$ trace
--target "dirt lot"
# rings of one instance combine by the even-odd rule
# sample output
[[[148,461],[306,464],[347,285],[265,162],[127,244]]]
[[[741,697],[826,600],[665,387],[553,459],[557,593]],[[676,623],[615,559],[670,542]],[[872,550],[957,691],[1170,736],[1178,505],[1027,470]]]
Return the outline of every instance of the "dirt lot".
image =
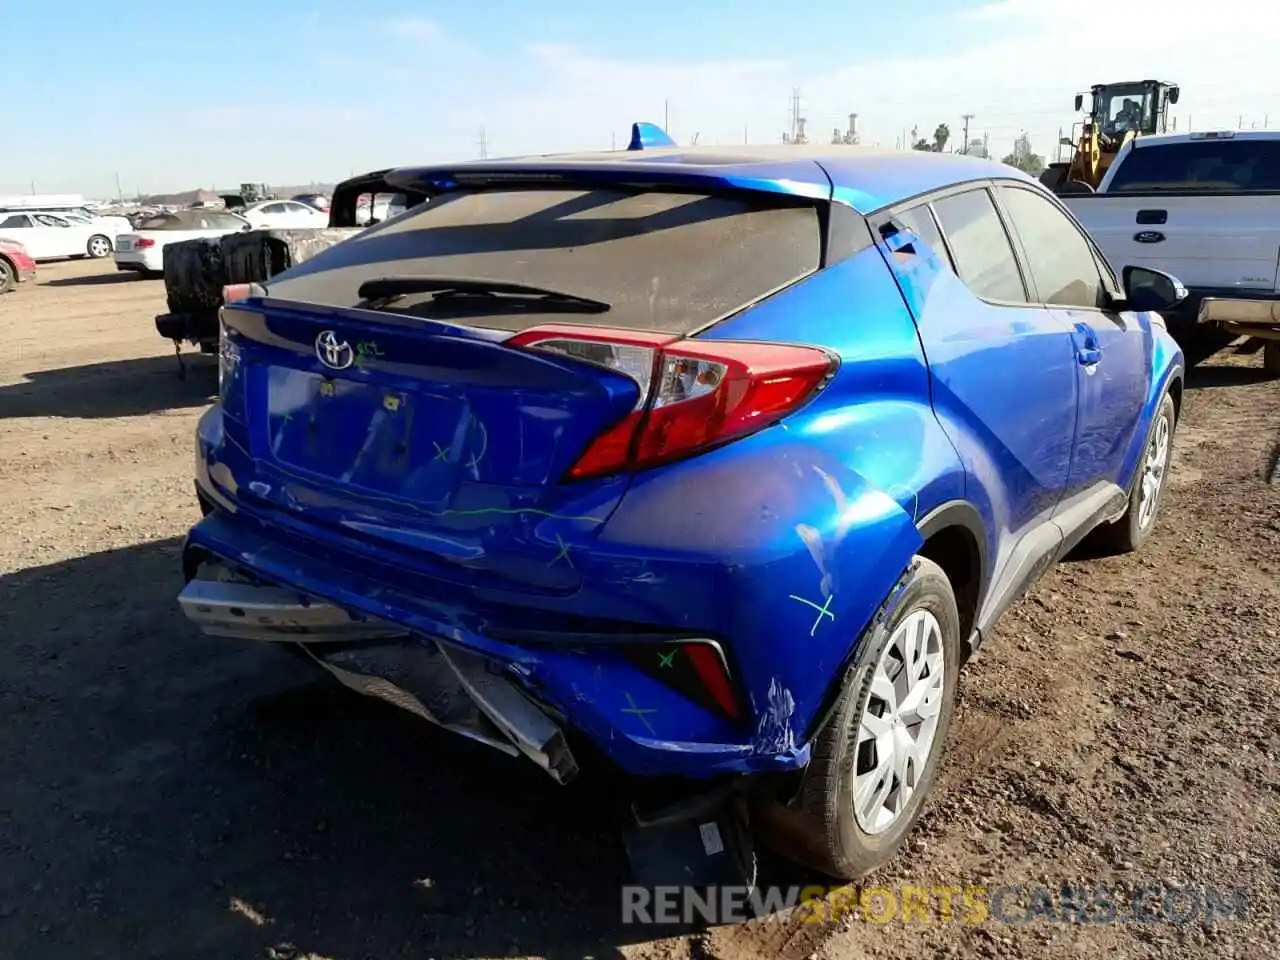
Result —
[[[432,731],[409,716],[351,694],[266,649],[198,638],[175,610],[180,536],[197,515],[190,480],[191,430],[216,381],[207,361],[183,384],[151,321],[162,305],[162,286],[81,262],[42,268],[39,286],[0,299],[0,897],[0,943],[23,960],[143,957],[419,957],[838,958],[914,956],[1208,957],[1277,955],[1280,863],[1280,483],[1267,483],[1268,458],[1280,438],[1280,383],[1263,381],[1257,357],[1218,354],[1189,383],[1172,482],[1156,538],[1139,557],[1065,562],[1019,604],[962,679],[961,711],[940,791],[909,852],[875,881],[885,885],[1117,884],[1123,890],[1158,884],[1203,888],[1246,888],[1248,919],[1218,923],[874,923],[864,918],[817,926],[782,917],[665,940],[619,922],[617,889],[624,867],[599,783],[561,791],[538,771]]]

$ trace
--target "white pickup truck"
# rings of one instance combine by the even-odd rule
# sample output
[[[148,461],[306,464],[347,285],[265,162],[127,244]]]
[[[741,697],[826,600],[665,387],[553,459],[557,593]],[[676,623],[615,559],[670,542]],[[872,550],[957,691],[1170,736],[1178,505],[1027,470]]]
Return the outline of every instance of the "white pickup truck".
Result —
[[[1265,370],[1280,375],[1280,131],[1221,131],[1146,136],[1131,141],[1118,152],[1096,193],[1060,197],[1098,244],[1118,275],[1126,265],[1150,267],[1175,275],[1190,291],[1187,300],[1166,317],[1171,332],[1181,340],[1194,339],[1202,324],[1216,324],[1233,334],[1245,334],[1263,340]]]

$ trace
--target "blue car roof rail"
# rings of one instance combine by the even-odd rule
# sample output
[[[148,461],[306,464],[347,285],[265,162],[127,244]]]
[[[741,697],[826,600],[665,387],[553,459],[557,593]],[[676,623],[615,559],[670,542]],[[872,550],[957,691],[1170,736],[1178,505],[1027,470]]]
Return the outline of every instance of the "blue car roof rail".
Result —
[[[631,137],[627,151],[638,151],[647,149],[668,148],[678,146],[674,140],[660,127],[652,123],[642,121],[633,123]]]

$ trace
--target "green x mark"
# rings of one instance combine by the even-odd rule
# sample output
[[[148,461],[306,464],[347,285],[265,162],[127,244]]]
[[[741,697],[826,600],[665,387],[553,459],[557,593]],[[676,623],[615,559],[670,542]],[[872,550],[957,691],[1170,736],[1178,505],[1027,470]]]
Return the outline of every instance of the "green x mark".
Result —
[[[555,564],[562,559],[572,568],[574,567],[573,561],[569,554],[570,546],[563,541],[561,536],[557,532],[556,539],[559,548],[557,553],[547,565],[549,567]]]
[[[676,651],[672,651],[667,653],[658,652],[659,664],[660,668],[672,668]]]
[[[648,714],[652,714],[657,712],[657,708],[642,708],[638,706],[629,692],[625,694],[629,706],[622,709],[623,713],[634,715],[644,724],[650,734],[654,734],[655,731],[648,718]]]
[[[432,441],[436,452],[433,461],[443,461],[448,459],[448,448],[442,445],[438,442]]]

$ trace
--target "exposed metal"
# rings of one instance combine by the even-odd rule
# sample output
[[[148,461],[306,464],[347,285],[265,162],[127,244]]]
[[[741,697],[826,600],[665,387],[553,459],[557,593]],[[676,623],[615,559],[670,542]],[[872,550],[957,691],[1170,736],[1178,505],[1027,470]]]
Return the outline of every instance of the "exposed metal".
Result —
[[[209,636],[298,644],[304,652],[351,690],[386,701],[435,724],[514,756],[525,755],[559,783],[566,784],[576,776],[579,768],[560,728],[509,680],[490,669],[488,660],[459,646],[434,638],[409,636],[402,628],[373,618],[360,619],[335,606],[288,589],[238,580],[233,572],[219,565],[205,565],[178,597],[183,613]]]

